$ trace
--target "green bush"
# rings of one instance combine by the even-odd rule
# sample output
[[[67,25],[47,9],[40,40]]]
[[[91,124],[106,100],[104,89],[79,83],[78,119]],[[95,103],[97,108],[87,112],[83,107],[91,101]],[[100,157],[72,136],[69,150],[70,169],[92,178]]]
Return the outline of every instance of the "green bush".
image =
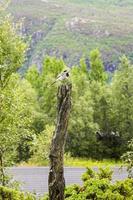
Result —
[[[128,176],[128,177],[133,178],[133,139],[130,141],[129,142],[128,147],[129,149],[126,153],[125,152],[121,158],[127,166]]]
[[[12,189],[1,186],[0,187],[0,200],[34,200],[36,199],[35,196],[32,195],[28,193],[25,194],[22,192]]]
[[[113,171],[111,170],[109,169],[111,168],[99,168],[99,172],[97,173],[93,172],[95,171],[90,168],[87,168],[87,171],[82,175],[82,179],[85,183],[85,181],[90,179],[91,178],[105,179],[104,178],[109,180],[113,179],[112,178]]]
[[[85,181],[89,179],[90,178],[94,178],[95,177],[95,173],[91,168],[87,167],[87,171],[82,175],[82,180]]]
[[[87,167],[87,171],[83,174],[82,179],[84,181],[83,186],[78,187],[80,186],[75,185],[67,187],[65,191],[65,199],[68,200],[87,200],[85,199],[94,200],[133,200],[133,179],[126,179],[122,181],[117,181],[117,182],[113,184],[111,183],[112,175],[113,172],[108,168],[102,169],[101,167],[97,173],[95,173],[92,169],[88,168]]]
[[[97,174],[99,178],[99,179],[108,178],[106,179],[111,180],[112,178],[113,171],[111,170],[109,169],[111,168],[104,168],[106,169],[100,168],[99,169],[99,173],[97,173]]]
[[[80,189],[80,186],[75,184],[65,189],[65,197],[67,198],[73,195],[77,195],[75,194],[79,193]]]

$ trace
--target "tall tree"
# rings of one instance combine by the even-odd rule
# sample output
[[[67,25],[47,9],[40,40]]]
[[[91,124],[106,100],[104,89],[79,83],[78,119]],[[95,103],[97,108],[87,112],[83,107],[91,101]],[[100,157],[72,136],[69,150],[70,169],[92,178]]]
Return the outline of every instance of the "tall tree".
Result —
[[[110,86],[107,82],[108,75],[104,68],[103,61],[102,61],[100,53],[98,49],[94,49],[96,50],[91,51],[90,56],[90,71],[89,75],[90,79],[89,90],[90,88],[91,97],[93,104],[93,119],[94,123],[98,124],[98,129],[96,129],[104,134],[104,136],[105,136],[103,141],[97,141],[97,147],[98,151],[97,152],[99,156],[98,157],[100,158],[105,157],[109,157],[111,149],[110,148],[110,144],[108,148],[108,144],[109,144],[108,138],[112,130],[110,122],[111,112],[110,114],[111,108],[111,91]]]
[[[104,112],[105,114],[106,96],[106,92],[107,86],[106,82],[107,78],[107,73],[105,72],[103,62],[102,62],[100,53],[98,49],[94,49],[96,50],[91,51],[90,56],[90,70],[89,74],[90,82],[89,86],[91,93],[91,97],[93,101],[94,117],[94,122],[99,123],[97,124],[101,123],[102,109],[100,108],[104,106]],[[105,106],[104,104],[105,102]]]
[[[14,25],[11,20],[8,16],[4,17],[0,20],[0,89],[3,89],[6,85],[10,78],[11,74],[17,70],[22,64],[24,60],[25,57],[26,45],[23,41],[21,37],[17,34],[17,26]]]
[[[113,122],[112,126],[114,130],[118,132],[122,141],[122,143],[121,147],[119,151],[120,154],[125,151],[125,150],[127,147],[127,143],[133,136],[133,106],[132,108],[133,100],[133,96],[132,98],[133,90],[133,78],[132,80],[133,74],[133,68],[128,59],[124,56],[121,59],[121,63],[119,67],[119,69],[115,74],[112,84],[112,92],[113,110],[112,114]]]
[[[16,27],[9,18],[10,17],[3,17],[3,15],[0,19],[0,171],[2,179],[2,181],[1,179],[3,186],[5,183],[4,168],[6,165],[5,160],[11,161],[11,156],[15,150],[12,145],[17,142],[16,133],[19,133],[16,131],[18,127],[22,127],[22,122],[25,123],[23,120],[24,120],[22,112],[24,105],[24,101],[22,104],[22,98],[25,96],[22,94],[20,94],[20,90],[18,90],[18,86],[19,82],[18,78],[14,75],[12,76],[13,72],[15,72],[22,63],[24,60],[24,55],[26,48],[26,44],[25,44],[20,36],[18,36]]]
[[[67,151],[70,151],[73,156],[94,157],[96,156],[96,152],[97,150],[95,133],[97,129],[97,124],[93,122],[93,116],[94,112],[93,107],[93,102],[91,98],[91,95],[89,87],[90,83],[89,78],[89,72],[86,66],[83,62],[81,67],[77,67],[77,66],[73,67],[71,71],[71,79],[73,86],[72,97],[73,101],[68,132],[67,149]]]
[[[7,85],[1,93],[0,98],[1,96],[0,107],[0,159],[1,167],[0,165],[1,173],[5,166],[9,166],[13,164],[16,159],[19,144],[21,143],[21,149],[22,147],[22,138],[33,137],[31,136],[35,133],[32,131],[32,125],[35,115],[36,95],[30,84],[26,81],[22,80],[19,79],[18,75],[13,74],[10,78]],[[5,184],[4,174],[3,176],[3,180],[2,184]],[[22,155],[19,150],[19,156],[22,157]],[[18,160],[21,158],[17,159]]]
[[[103,83],[105,82],[107,78],[107,74],[105,72],[103,63],[101,57],[100,53],[98,49],[94,49],[96,50],[92,50],[90,53],[90,79],[91,81],[95,81],[98,82]]]

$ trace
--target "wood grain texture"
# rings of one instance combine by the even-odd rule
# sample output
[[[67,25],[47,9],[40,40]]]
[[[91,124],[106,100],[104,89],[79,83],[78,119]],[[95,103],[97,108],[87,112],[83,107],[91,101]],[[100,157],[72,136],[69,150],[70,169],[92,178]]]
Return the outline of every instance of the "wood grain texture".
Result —
[[[59,85],[57,97],[58,99],[58,109],[56,126],[51,145],[50,153],[49,157],[50,159],[50,167],[48,185],[49,183],[49,196],[50,200],[64,200],[64,190],[65,186],[64,171],[64,149],[67,133],[68,122],[70,110],[71,108],[71,93],[72,85],[69,83],[67,83],[60,86]]]

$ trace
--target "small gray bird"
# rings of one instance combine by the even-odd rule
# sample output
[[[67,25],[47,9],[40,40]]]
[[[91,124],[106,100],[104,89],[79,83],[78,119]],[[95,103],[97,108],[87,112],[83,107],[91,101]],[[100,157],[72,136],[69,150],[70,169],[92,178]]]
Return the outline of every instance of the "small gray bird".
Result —
[[[64,70],[63,72],[58,75],[56,79],[50,86],[51,86],[58,81],[61,81],[67,79],[70,75],[70,74],[69,70]]]

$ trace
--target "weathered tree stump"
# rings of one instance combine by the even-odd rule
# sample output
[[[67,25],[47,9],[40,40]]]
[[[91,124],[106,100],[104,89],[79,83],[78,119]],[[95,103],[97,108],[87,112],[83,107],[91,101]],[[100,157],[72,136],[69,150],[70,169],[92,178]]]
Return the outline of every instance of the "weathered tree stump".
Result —
[[[72,87],[70,83],[68,84],[64,84],[59,87],[58,90],[57,99],[58,97],[58,110],[56,126],[51,145],[50,154],[49,153],[50,163],[50,167],[48,185],[49,183],[49,199],[52,200],[64,200],[65,178],[64,180],[64,170],[63,166],[64,162],[64,148],[66,139],[68,123],[69,116],[71,105],[71,89]]]

